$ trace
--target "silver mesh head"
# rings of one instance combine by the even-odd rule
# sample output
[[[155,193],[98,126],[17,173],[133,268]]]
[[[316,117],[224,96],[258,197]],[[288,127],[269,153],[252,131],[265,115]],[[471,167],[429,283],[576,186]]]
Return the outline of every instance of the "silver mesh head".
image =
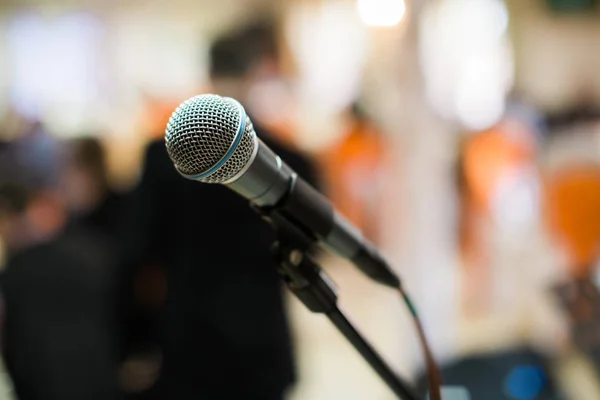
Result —
[[[215,95],[206,94],[193,97],[181,104],[173,113],[167,125],[165,136],[167,152],[180,173],[187,177],[208,183],[225,183],[238,175],[250,163],[256,147],[256,139],[253,127],[243,108],[237,101]],[[243,124],[245,126],[243,132],[239,132]]]

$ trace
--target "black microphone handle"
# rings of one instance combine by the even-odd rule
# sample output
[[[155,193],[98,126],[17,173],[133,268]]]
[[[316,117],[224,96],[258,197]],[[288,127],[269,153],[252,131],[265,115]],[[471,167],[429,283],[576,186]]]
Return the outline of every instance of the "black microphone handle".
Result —
[[[296,177],[292,182],[290,190],[288,194],[277,207],[285,215],[302,227],[303,226],[316,235],[321,245],[327,249],[349,260],[368,276],[378,282],[393,288],[400,288],[400,279],[393,271],[390,266],[371,242],[364,238],[361,231],[340,214],[336,212],[331,203],[320,193],[300,177]]]
[[[301,178],[262,142],[258,139],[256,155],[247,168],[232,182],[225,184],[231,189],[249,200],[260,208],[275,208],[298,227],[311,236],[315,237],[324,248],[352,261],[365,274],[378,282],[394,288],[400,288],[400,280],[372,243],[365,239],[360,230],[335,211],[331,203],[322,194]]]

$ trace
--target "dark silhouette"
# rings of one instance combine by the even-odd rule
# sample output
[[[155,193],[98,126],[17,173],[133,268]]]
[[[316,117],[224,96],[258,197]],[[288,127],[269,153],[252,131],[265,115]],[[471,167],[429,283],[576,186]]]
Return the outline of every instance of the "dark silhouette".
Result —
[[[94,230],[112,240],[116,240],[121,232],[126,210],[125,196],[113,189],[109,183],[107,162],[104,148],[100,140],[94,137],[84,137],[71,140],[67,143],[66,154],[66,164],[64,170],[63,188],[71,216],[72,222],[82,225],[90,230]]]
[[[164,142],[160,140],[150,144],[146,153],[141,181],[135,190],[127,254],[129,268],[134,268],[150,256],[165,268],[168,284],[162,337],[163,359],[162,372],[156,390],[160,399],[282,399],[285,391],[294,380],[292,346],[284,308],[283,289],[269,248],[275,238],[270,228],[250,207],[247,201],[223,186],[198,183],[186,180],[177,173],[166,152]],[[217,93],[225,95],[235,92],[238,99],[243,101],[244,82],[263,54],[259,53],[250,58],[244,50],[250,36],[241,31],[239,34],[216,42],[211,50],[213,81]],[[274,142],[254,120],[257,134],[304,178],[314,183],[314,173],[308,160]]]
[[[112,306],[111,275],[114,264],[99,238],[83,229],[67,226],[67,213],[58,186],[59,163],[57,149],[48,138],[36,135],[7,146],[4,152],[0,169],[0,235],[8,247],[8,262],[0,278],[0,293],[3,304],[4,316],[2,323],[3,355],[18,398],[22,400],[108,400],[117,398],[117,365]],[[44,149],[44,157],[39,157],[37,151]]]

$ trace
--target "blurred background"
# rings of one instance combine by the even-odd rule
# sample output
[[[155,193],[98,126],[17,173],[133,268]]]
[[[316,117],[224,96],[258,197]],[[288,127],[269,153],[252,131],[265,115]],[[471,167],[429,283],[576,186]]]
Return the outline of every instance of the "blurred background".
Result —
[[[415,300],[447,385],[469,387],[474,399],[600,399],[600,276],[597,268],[600,246],[600,3],[595,0],[176,0],[166,1],[0,0],[0,143],[49,140],[72,145],[82,138],[96,138],[106,156],[106,186],[124,196],[140,179],[145,148],[152,140],[162,137],[168,117],[178,104],[193,95],[211,91],[210,45],[216,38],[248,25],[269,27],[278,57],[263,65],[244,96],[244,104],[259,124],[268,128],[280,141],[311,158],[322,181],[321,190],[388,255]],[[295,298],[286,299],[297,358],[297,382],[289,391],[289,399],[392,399],[392,394],[324,317],[310,314]],[[326,258],[322,264],[338,285],[341,304],[361,330],[401,374],[422,385],[423,358],[411,321],[394,293],[373,284],[342,261]],[[76,174],[93,156],[93,152],[71,161],[71,204],[85,203],[85,179]],[[161,273],[147,272],[145,286],[160,291]],[[142,391],[150,384],[138,374],[130,380],[131,391]],[[12,397],[9,376],[3,382],[7,399]],[[41,145],[38,157],[51,151]]]

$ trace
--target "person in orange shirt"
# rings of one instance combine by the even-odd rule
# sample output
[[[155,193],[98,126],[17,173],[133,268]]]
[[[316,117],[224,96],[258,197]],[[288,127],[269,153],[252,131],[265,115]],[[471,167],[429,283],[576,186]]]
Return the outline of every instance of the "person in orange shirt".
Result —
[[[384,162],[385,146],[381,133],[373,122],[356,103],[348,113],[349,125],[345,136],[322,155],[323,167],[330,199],[339,211],[364,232],[369,239],[377,242],[377,215],[381,194],[379,187],[380,176]]]
[[[577,163],[564,168],[546,178],[545,192],[546,198],[544,209],[547,225],[553,238],[566,250],[569,274],[576,278],[581,278],[589,275],[600,253],[600,165],[592,163]]]
[[[485,311],[485,305],[490,299],[492,280],[490,265],[490,249],[487,244],[487,238],[490,233],[487,229],[494,218],[504,218],[495,214],[494,204],[502,201],[499,197],[501,184],[511,177],[533,167],[535,154],[535,141],[531,130],[517,118],[506,118],[487,130],[474,134],[465,140],[460,151],[459,160],[459,193],[461,200],[460,205],[459,244],[463,262],[467,270],[465,274],[466,306],[469,310]]]
[[[565,269],[567,277],[556,284],[553,289],[563,311],[568,317],[572,340],[577,347],[589,359],[596,370],[600,368],[600,296],[595,276],[600,247],[600,165],[593,162],[580,162],[562,168],[547,177],[545,191],[545,218],[549,232],[555,242],[565,251],[566,257]]]

